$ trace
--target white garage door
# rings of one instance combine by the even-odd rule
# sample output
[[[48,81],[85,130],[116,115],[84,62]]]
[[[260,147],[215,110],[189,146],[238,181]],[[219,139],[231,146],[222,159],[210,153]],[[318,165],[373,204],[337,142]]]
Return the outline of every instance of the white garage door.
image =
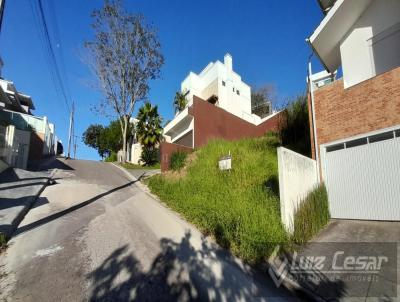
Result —
[[[336,218],[378,220],[400,220],[400,130],[394,130],[372,135],[325,147],[323,160],[324,176],[329,198],[331,217]]]

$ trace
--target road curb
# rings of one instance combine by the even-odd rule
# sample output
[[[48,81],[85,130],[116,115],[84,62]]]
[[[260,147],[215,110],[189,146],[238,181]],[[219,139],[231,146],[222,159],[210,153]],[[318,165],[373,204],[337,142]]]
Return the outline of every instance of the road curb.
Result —
[[[114,166],[121,170],[126,176],[133,181],[134,181],[138,188],[140,188],[142,191],[160,202],[162,202],[158,197],[152,193],[151,192],[149,188],[138,179],[130,173],[124,168],[119,165],[118,165],[114,163],[110,163]]]

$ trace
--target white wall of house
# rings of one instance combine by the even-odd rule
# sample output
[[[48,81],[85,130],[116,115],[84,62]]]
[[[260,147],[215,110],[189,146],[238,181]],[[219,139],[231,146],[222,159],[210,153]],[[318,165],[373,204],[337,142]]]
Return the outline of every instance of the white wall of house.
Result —
[[[181,83],[181,92],[188,92],[187,98],[189,107],[193,102],[193,96],[195,95],[205,100],[209,99],[211,96],[216,95],[218,98],[218,106],[223,109],[237,116],[253,122],[253,118],[251,112],[251,88],[241,80],[240,75],[233,71],[233,61],[231,55],[227,54],[224,57],[224,63],[218,61],[209,63],[198,75],[192,72],[190,72],[187,78]]]
[[[374,0],[350,29],[341,42],[340,47],[344,84],[345,88],[349,87],[396,67],[400,66],[400,0]]]

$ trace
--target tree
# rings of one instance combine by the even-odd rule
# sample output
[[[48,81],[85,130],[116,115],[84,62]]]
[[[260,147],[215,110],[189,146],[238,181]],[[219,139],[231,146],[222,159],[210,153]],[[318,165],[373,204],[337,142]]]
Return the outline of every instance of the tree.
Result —
[[[89,52],[89,56],[87,62],[98,79],[100,89],[105,97],[96,108],[99,113],[118,117],[122,135],[123,160],[126,160],[127,137],[129,125],[136,101],[145,100],[149,91],[149,80],[158,78],[164,59],[160,51],[160,45],[154,28],[146,24],[143,16],[130,14],[122,6],[121,0],[105,0],[104,5],[101,9],[93,11],[92,16],[94,20],[92,26],[96,35],[93,41],[85,42],[85,46]]]
[[[183,110],[184,110],[188,103],[187,99],[186,98],[186,93],[182,93],[178,91],[175,95],[173,104],[175,109],[175,113],[177,113]]]
[[[152,164],[148,161],[153,161],[154,156],[156,147],[160,142],[162,138],[162,120],[158,113],[158,106],[153,106],[147,102],[140,108],[137,117],[138,121],[136,125],[136,132],[137,138],[143,147],[143,154],[147,156],[142,157],[146,164]]]
[[[255,89],[254,90],[251,95],[251,103],[252,113],[253,113],[263,118],[272,113],[272,104],[276,102],[276,89],[274,85],[270,84],[267,84]]]
[[[93,148],[97,150],[99,154],[102,158],[106,155],[106,150],[102,147],[103,141],[102,136],[104,129],[105,128],[101,125],[97,124],[94,124],[89,126],[83,134],[82,137],[82,141],[88,146]]]
[[[122,134],[119,121],[118,120],[114,120],[106,127],[98,124],[90,125],[84,133],[82,139],[85,144],[97,150],[99,154],[102,158],[110,156],[111,152],[117,153],[122,147]],[[127,134],[127,139],[133,136],[133,125],[129,123]]]
[[[311,150],[310,131],[308,109],[307,96],[303,95],[300,95],[290,102],[286,108],[284,118],[281,119],[280,126],[280,138],[283,146],[286,146],[294,151],[298,152],[306,156],[311,156]]]

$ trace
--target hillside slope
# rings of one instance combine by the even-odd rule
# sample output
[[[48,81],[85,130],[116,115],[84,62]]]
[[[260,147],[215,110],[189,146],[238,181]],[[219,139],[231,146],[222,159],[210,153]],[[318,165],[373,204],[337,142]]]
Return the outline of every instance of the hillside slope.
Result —
[[[198,227],[205,233],[214,237],[220,245],[230,249],[234,253],[249,262],[257,262],[269,256],[278,242],[287,242],[287,236],[281,223],[279,208],[279,197],[277,192],[277,158],[276,153],[277,141],[275,136],[269,135],[261,138],[232,141],[216,140],[196,151],[196,159],[187,167],[183,177],[177,177],[172,174],[159,175],[151,178],[148,184],[152,192],[157,195],[172,208]],[[219,171],[218,166],[218,158],[231,152],[232,158],[232,171]]]

